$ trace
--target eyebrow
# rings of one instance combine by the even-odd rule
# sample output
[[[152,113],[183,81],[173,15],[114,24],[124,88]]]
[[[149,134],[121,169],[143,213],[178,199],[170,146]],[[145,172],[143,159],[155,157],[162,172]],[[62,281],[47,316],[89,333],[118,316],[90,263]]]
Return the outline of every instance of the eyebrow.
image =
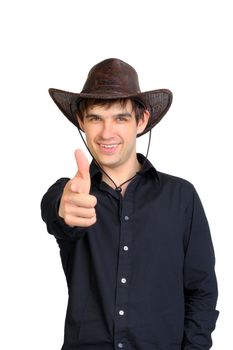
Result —
[[[121,113],[113,115],[111,116],[114,117],[126,117],[131,118],[132,116],[133,115],[128,112],[124,112],[126,113]],[[85,115],[85,118],[89,119],[87,118],[97,117],[101,117],[99,118],[103,117],[101,115],[90,113],[92,114],[89,114]]]

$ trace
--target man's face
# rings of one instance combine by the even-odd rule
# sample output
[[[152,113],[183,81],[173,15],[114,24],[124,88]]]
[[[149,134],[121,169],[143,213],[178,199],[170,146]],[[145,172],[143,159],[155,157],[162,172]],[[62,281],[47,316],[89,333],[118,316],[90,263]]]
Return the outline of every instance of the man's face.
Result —
[[[146,126],[150,114],[146,111],[143,118],[139,120],[138,125],[136,122],[135,114],[132,110],[132,104],[129,99],[124,107],[118,102],[117,102],[109,107],[96,105],[89,108],[84,115],[83,123],[79,118],[79,123],[84,132],[85,132],[87,144],[92,154],[99,164],[104,168],[109,168],[114,169],[123,165],[130,165],[136,158],[136,138],[137,134],[142,132]]]

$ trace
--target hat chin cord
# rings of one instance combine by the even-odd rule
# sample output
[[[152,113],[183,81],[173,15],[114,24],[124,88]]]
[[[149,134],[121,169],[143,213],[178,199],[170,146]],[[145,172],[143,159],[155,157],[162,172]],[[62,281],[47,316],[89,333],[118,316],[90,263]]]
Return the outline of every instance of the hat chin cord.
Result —
[[[103,173],[107,176],[109,180],[113,183],[115,187],[115,191],[119,192],[120,194],[122,191],[122,186],[128,182],[134,179],[142,170],[147,160],[149,152],[151,140],[151,128],[149,131],[149,137],[147,149],[146,156],[144,160],[141,168],[139,172],[136,172],[136,174],[127,180],[122,183],[118,186],[117,185],[114,181],[103,169],[94,157],[89,148],[79,128],[78,129],[79,133],[89,153],[101,171]]]

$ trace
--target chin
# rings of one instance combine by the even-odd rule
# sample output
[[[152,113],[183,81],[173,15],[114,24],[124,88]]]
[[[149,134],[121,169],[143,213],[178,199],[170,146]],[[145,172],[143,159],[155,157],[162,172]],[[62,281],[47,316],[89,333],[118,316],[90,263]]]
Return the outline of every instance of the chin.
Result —
[[[104,160],[100,158],[101,159],[97,159],[97,161],[101,166],[111,168],[113,168],[111,169],[115,168],[120,165],[120,162],[114,161],[113,160],[111,161]]]
[[[102,156],[97,156],[96,159],[98,163],[102,166],[112,168],[114,168],[120,165],[121,163],[121,159],[119,159],[119,157],[108,156],[104,156],[100,155]]]

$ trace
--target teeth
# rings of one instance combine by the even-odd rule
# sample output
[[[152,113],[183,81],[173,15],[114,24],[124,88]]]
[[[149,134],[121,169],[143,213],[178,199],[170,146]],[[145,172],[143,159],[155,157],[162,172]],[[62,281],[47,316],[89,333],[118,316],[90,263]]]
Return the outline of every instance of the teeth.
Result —
[[[107,145],[101,144],[102,147],[107,148],[113,148],[117,147],[117,144]]]

